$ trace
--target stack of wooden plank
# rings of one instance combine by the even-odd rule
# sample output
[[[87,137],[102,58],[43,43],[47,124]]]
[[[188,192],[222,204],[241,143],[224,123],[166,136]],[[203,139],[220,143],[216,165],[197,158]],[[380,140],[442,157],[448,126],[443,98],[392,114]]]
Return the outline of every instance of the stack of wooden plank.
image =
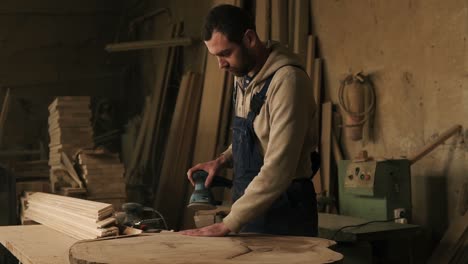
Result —
[[[90,104],[90,97],[84,96],[69,97],[68,96],[58,97],[49,105],[49,116],[48,120],[50,140],[49,148],[50,152],[49,159],[49,164],[51,168],[50,175],[52,186],[52,191],[57,193],[58,189],[56,183],[58,182],[57,177],[54,172],[58,170],[72,173],[64,168],[63,153],[68,157],[72,157],[81,148],[93,146],[93,132],[90,121],[91,117]]]
[[[24,212],[26,217],[77,239],[91,239],[109,236],[113,236],[118,235],[118,228],[114,226],[116,221],[113,215],[114,211],[112,205],[108,204],[68,197],[37,192],[35,193],[28,193],[25,198],[27,207]]]
[[[49,169],[48,160],[36,160],[32,161],[22,161],[16,162],[12,164],[12,171],[15,177],[16,181],[16,197],[18,198],[22,196],[25,192],[50,192]],[[31,220],[24,217],[23,211],[24,207],[21,199],[19,205],[20,220],[21,224],[34,224],[35,222]]]
[[[86,186],[87,192],[87,199],[95,201],[103,202],[112,204],[117,209],[121,207],[121,204],[125,202],[126,198],[125,181],[124,177],[125,171],[124,165],[120,161],[118,154],[111,153],[100,150],[82,150],[77,155],[78,169]]]

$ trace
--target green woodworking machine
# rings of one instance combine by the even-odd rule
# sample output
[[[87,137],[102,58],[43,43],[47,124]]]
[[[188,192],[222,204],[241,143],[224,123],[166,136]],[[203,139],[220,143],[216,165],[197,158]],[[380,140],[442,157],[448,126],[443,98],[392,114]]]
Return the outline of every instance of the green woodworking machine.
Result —
[[[370,161],[355,162],[350,160],[343,160],[338,163],[339,179],[339,198],[340,214],[374,220],[388,220],[395,217],[394,212],[404,210],[405,214],[400,216],[410,219],[411,205],[411,184],[410,161],[406,159],[398,160]]]
[[[410,168],[412,164],[426,155],[436,147],[453,135],[461,131],[461,126],[457,125],[442,134],[439,138],[415,154],[410,156],[406,159],[379,160],[370,160],[366,158],[358,160],[342,160],[338,162],[338,189],[340,214],[350,216],[358,217],[371,220],[389,220],[401,217],[411,220],[411,177]]]

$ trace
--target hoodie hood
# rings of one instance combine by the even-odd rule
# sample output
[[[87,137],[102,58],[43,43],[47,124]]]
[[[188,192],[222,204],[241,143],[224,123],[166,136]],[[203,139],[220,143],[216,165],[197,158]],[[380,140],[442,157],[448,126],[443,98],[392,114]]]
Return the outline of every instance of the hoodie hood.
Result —
[[[265,44],[270,51],[269,56],[264,65],[256,75],[252,81],[256,83],[260,83],[262,82],[277,71],[280,68],[287,65],[294,66],[298,67],[302,69],[305,69],[304,65],[301,64],[299,58],[289,50],[278,42],[274,41],[269,41]]]

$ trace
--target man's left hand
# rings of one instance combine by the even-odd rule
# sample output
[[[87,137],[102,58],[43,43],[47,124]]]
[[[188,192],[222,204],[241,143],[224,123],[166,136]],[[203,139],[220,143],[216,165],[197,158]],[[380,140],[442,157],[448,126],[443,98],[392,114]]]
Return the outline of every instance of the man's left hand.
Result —
[[[227,235],[230,231],[225,225],[224,223],[217,223],[212,225],[201,228],[181,231],[179,233],[184,234],[182,235],[196,236],[217,237],[219,237]]]

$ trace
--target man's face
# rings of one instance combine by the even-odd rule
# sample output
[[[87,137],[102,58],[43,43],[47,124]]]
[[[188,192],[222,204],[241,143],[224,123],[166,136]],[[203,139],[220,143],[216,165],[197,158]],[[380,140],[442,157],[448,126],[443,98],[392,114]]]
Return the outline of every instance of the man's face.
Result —
[[[248,50],[243,44],[239,44],[232,42],[230,42],[226,36],[220,32],[214,31],[210,40],[204,42],[207,47],[209,52],[210,53],[217,57],[220,69],[223,69],[230,72],[236,76],[240,77],[245,75],[252,69],[254,65],[254,60],[252,55],[251,57]]]

